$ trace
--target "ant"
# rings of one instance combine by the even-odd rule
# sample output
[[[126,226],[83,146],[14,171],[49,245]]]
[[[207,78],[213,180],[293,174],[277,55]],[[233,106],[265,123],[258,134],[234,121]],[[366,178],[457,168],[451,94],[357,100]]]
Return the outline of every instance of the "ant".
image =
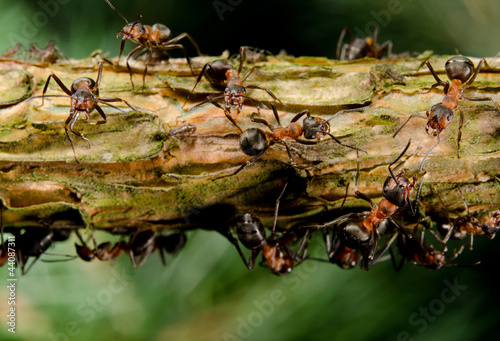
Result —
[[[349,61],[366,57],[372,57],[378,59],[382,57],[382,51],[386,49],[389,57],[392,53],[392,47],[393,45],[391,41],[387,41],[380,45],[377,43],[378,31],[378,27],[375,27],[374,32],[372,37],[368,37],[364,39],[360,38],[355,38],[349,27],[345,26],[340,35],[337,45],[337,49],[336,56],[338,60]],[[346,32],[350,39],[350,43],[342,45]]]
[[[413,216],[416,212],[411,202],[410,198],[416,183],[416,177],[414,177],[412,182],[403,176],[407,169],[403,169],[396,174],[392,173],[397,170],[403,165],[405,161],[400,162],[394,169],[390,168],[397,163],[403,156],[406,152],[411,144],[411,139],[401,154],[388,166],[389,174],[383,185],[383,197],[378,206],[371,201],[367,196],[356,189],[355,193],[357,197],[368,202],[372,210],[359,213],[349,213],[324,224],[320,225],[305,226],[304,228],[313,229],[327,229],[336,225],[335,231],[342,244],[352,249],[362,250],[363,256],[369,261],[375,259],[375,252],[380,235],[379,228],[383,221],[389,221],[401,231],[402,229],[391,217],[397,210],[409,206]],[[423,177],[422,177],[415,202],[418,202],[423,182]],[[358,164],[358,175],[359,173],[359,162]]]
[[[188,38],[196,49],[199,56],[203,55],[199,49],[198,45],[190,35],[186,33],[182,33],[173,38],[170,29],[164,25],[157,23],[152,26],[148,25],[142,25],[139,21],[141,15],[139,14],[137,20],[131,23],[111,4],[109,0],[105,0],[114,12],[116,12],[127,24],[118,32],[117,37],[123,35],[118,59],[120,59],[124,46],[126,40],[130,40],[138,46],[131,51],[128,55],[126,61],[127,68],[129,73],[132,86],[134,89],[134,84],[132,78],[132,71],[129,64],[129,59],[141,51],[145,48],[148,50],[148,56],[146,60],[143,75],[143,89],[145,85],[145,78],[148,66],[153,52],[153,48],[163,50],[182,49],[186,60],[190,67],[192,74],[194,75],[192,64],[186,49],[183,45],[177,43],[184,38]]]
[[[70,229],[61,229],[39,228],[32,228],[27,230],[16,239],[17,243],[17,255],[16,253],[17,262],[21,269],[23,275],[27,274],[32,267],[40,257],[53,243],[67,240],[69,238],[71,231]],[[30,257],[35,257],[35,258],[28,267],[27,264]]]
[[[284,145],[287,151],[292,166],[297,167],[297,166],[288,144],[284,139],[288,137],[302,144],[316,144],[323,136],[330,136],[334,141],[343,146],[366,153],[364,150],[343,143],[330,133],[330,128],[329,121],[341,113],[355,110],[359,111],[361,109],[349,109],[340,111],[328,120],[311,116],[307,109],[295,115],[286,127],[282,127],[276,107],[272,103],[272,110],[278,124],[277,128],[272,126],[266,120],[253,117],[258,113],[253,113],[251,117],[252,122],[264,124],[269,128],[270,132],[265,132],[258,128],[250,128],[242,132],[240,136],[240,148],[247,156],[254,156],[247,161],[233,173],[224,177],[236,175],[247,166],[260,159],[269,149],[274,143],[280,143]],[[302,125],[297,121],[306,114]],[[313,141],[308,141],[300,139],[301,135],[308,140],[315,140]]]
[[[85,113],[87,121],[94,109],[100,114],[103,119],[90,124],[103,124],[107,122],[106,115],[98,103],[105,104],[122,112],[123,110],[111,104],[113,102],[123,102],[133,110],[137,112],[137,109],[125,100],[118,98],[103,98],[99,97],[99,86],[101,81],[103,68],[103,59],[99,63],[98,74],[96,80],[86,77],[82,77],[75,80],[71,86],[71,90],[67,88],[59,78],[53,72],[49,75],[43,89],[42,95],[33,97],[32,98],[42,97],[42,105],[45,97],[67,97],[64,95],[45,95],[51,78],[54,79],[59,86],[71,99],[71,106],[69,116],[65,122],[65,129],[66,135],[71,144],[74,156],[77,163],[79,162],[76,156],[74,145],[71,137],[70,132],[81,138],[87,142],[90,149],[91,146],[90,141],[80,133],[72,129],[81,112]]]
[[[225,89],[221,92],[209,95],[206,100],[188,109],[187,111],[193,110],[210,102],[217,107],[223,110],[225,115],[230,121],[234,125],[242,132],[242,130],[230,115],[231,111],[231,107],[236,107],[238,115],[242,111],[242,107],[245,99],[255,102],[263,108],[268,109],[266,105],[260,101],[247,96],[246,89],[257,89],[265,91],[277,102],[284,105],[269,89],[256,85],[243,85],[243,83],[255,69],[255,65],[240,79],[240,75],[245,57],[245,47],[240,47],[240,58],[238,72],[235,71],[233,63],[227,59],[216,60],[205,64],[195,83],[191,93],[192,94],[204,75],[214,87]],[[224,99],[224,108],[217,102],[218,99]]]
[[[445,96],[442,102],[434,105],[426,111],[426,117],[422,116],[417,113],[412,114],[394,134],[394,138],[412,117],[417,117],[429,120],[428,121],[425,129],[427,134],[432,135],[437,137],[437,142],[427,153],[422,161],[422,165],[431,152],[440,142],[440,134],[450,123],[454,116],[453,110],[458,109],[460,114],[457,142],[457,157],[460,158],[460,143],[464,118],[463,110],[458,103],[459,100],[464,99],[475,101],[490,101],[494,103],[498,111],[500,111],[500,105],[490,97],[477,97],[471,98],[462,96],[462,94],[475,80],[483,65],[489,67],[485,59],[481,59],[475,69],[471,60],[463,56],[456,56],[447,60],[445,67],[446,73],[450,81],[445,81],[441,80],[428,60],[424,61],[437,83],[433,84],[431,88],[442,85],[444,89]]]
[[[47,44],[45,48],[41,48],[35,43],[31,44],[29,48],[30,54],[32,56],[38,60],[42,62],[54,63],[61,57],[66,58],[62,52],[57,49],[53,40],[50,40]]]
[[[128,250],[131,261],[134,268],[137,268],[146,261],[150,254],[156,250],[159,250],[163,265],[166,265],[163,250],[172,255],[176,254],[179,250],[183,248],[187,240],[186,236],[183,232],[179,232],[164,236],[163,235],[157,236],[157,232],[150,230],[139,232],[132,236],[128,245]]]
[[[399,265],[396,265],[395,258],[392,249],[390,249],[391,257],[395,269],[399,272],[407,260],[413,262],[418,265],[422,265],[426,268],[437,270],[445,266],[459,266],[456,264],[449,264],[460,255],[464,248],[463,244],[450,258],[446,259],[447,248],[443,242],[443,251],[438,251],[434,249],[433,244],[427,247],[425,244],[425,236],[424,238],[425,229],[422,229],[421,235],[419,241],[416,235],[418,224],[414,228],[413,234],[409,234],[405,231],[402,232],[398,241],[398,248],[399,252],[402,256],[402,258]],[[436,237],[439,241],[439,238],[434,233],[434,231],[430,230]]]
[[[500,228],[500,210],[495,211],[490,217],[488,217],[482,226],[483,230],[485,234],[489,239],[493,239],[494,238],[496,233]]]
[[[77,229],[75,232],[77,235],[82,245],[75,243],[76,252],[79,258],[83,260],[88,262],[96,258],[102,261],[111,260],[111,264],[113,264],[115,259],[120,256],[122,252],[128,250],[128,246],[126,242],[122,241],[118,241],[112,246],[111,242],[105,242],[98,245],[92,233],[92,240],[94,245],[94,249],[89,248],[86,244]]]
[[[229,234],[225,235],[235,246],[241,258],[248,269],[252,271],[257,256],[261,252],[269,269],[275,274],[279,276],[283,276],[292,272],[295,263],[301,263],[305,258],[307,252],[309,229],[304,233],[296,252],[294,253],[290,250],[289,245],[296,242],[300,236],[292,232],[286,234],[278,238],[276,236],[276,228],[280,201],[287,187],[287,183],[276,201],[273,226],[270,236],[266,238],[265,230],[262,223],[257,217],[250,213],[246,213],[237,220],[236,225],[237,236],[240,243],[246,248],[252,251],[248,261],[246,259],[241,249],[237,240]]]
[[[447,217],[449,224],[443,224],[441,227],[445,236],[442,242],[446,244],[449,239],[463,239],[466,235],[470,235],[470,250],[474,249],[473,248],[473,236],[479,236],[485,234],[482,226],[477,218],[471,216],[468,205],[460,190],[463,199],[467,215],[465,216],[459,217],[451,221],[448,216],[448,211],[442,200],[438,192],[437,194],[439,199],[442,205],[445,209],[447,213]]]

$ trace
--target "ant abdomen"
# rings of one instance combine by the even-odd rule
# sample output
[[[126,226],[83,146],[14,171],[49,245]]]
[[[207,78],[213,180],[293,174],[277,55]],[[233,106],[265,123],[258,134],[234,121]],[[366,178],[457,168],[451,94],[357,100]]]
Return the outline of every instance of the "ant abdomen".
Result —
[[[357,249],[369,244],[371,237],[371,233],[358,224],[362,224],[362,221],[348,221],[344,224],[339,225],[338,230],[338,238],[341,240],[342,244],[350,248]]]
[[[257,155],[267,149],[268,141],[266,135],[263,131],[257,128],[251,128],[246,130],[241,134],[240,139],[240,148],[246,155],[253,156]]]
[[[446,62],[445,66],[446,74],[450,80],[457,79],[464,83],[468,81],[473,73],[474,69],[474,65],[471,60],[463,56],[457,56],[452,58],[451,58]]]
[[[262,247],[266,240],[265,230],[260,220],[256,217],[250,213],[246,213],[240,217],[236,223],[236,229],[239,241],[249,250],[259,249]]]

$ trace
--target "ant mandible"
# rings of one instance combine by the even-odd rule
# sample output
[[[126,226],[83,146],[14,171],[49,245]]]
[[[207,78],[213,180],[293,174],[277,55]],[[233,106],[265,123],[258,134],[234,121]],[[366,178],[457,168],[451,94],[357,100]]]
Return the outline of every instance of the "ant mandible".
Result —
[[[344,61],[350,61],[366,57],[372,57],[377,59],[381,58],[383,50],[387,49],[388,56],[392,55],[392,41],[387,41],[381,44],[382,45],[377,44],[378,30],[378,25],[374,30],[373,36],[364,39],[360,38],[355,38],[349,27],[345,26],[341,32],[337,46],[336,59]],[[350,43],[342,45],[346,32],[350,39]]]
[[[395,137],[412,117],[417,117],[427,119],[428,121],[425,129],[427,134],[432,135],[437,137],[437,142],[427,153],[422,160],[422,164],[431,152],[440,142],[440,134],[450,123],[454,115],[453,111],[458,109],[460,114],[457,142],[457,157],[460,158],[460,143],[464,118],[463,110],[458,103],[459,100],[464,99],[475,101],[489,101],[493,102],[499,112],[500,110],[500,105],[490,97],[477,97],[471,98],[462,96],[462,94],[475,80],[483,64],[489,67],[485,59],[482,58],[475,69],[472,61],[464,56],[456,56],[449,59],[445,64],[446,73],[450,81],[445,81],[441,80],[428,60],[424,61],[437,83],[433,84],[431,88],[442,85],[444,89],[445,96],[442,102],[434,105],[426,111],[426,117],[422,116],[417,113],[411,115],[395,133],[392,137]]]
[[[361,109],[349,109],[338,112],[331,118],[327,120],[317,117],[312,117],[307,109],[295,115],[286,127],[282,127],[276,107],[272,103],[273,114],[279,126],[275,127],[271,126],[266,120],[253,117],[258,113],[253,113],[251,117],[251,122],[260,123],[266,125],[270,131],[266,132],[258,128],[250,128],[242,132],[240,136],[240,148],[247,156],[254,156],[232,173],[221,177],[226,177],[235,175],[249,165],[262,158],[272,145],[276,143],[280,143],[284,145],[287,151],[292,166],[297,167],[289,145],[284,139],[288,137],[302,144],[316,144],[323,136],[330,136],[334,141],[343,146],[366,153],[364,150],[343,143],[330,133],[330,128],[329,121],[341,113]],[[306,114],[302,125],[297,121]],[[308,140],[299,139],[302,136]]]
[[[304,233],[296,252],[294,253],[290,250],[289,245],[297,241],[300,236],[293,232],[289,232],[278,238],[276,236],[276,228],[280,201],[287,187],[287,183],[276,201],[273,226],[270,236],[266,238],[266,233],[261,221],[257,217],[250,213],[243,214],[236,223],[236,230],[239,242],[246,248],[252,251],[248,261],[246,259],[236,239],[229,234],[224,234],[235,246],[241,258],[248,269],[252,271],[257,256],[261,252],[269,269],[278,276],[282,276],[292,272],[295,263],[301,263],[305,258],[306,253],[309,240],[307,238],[309,234],[308,230]]]
[[[148,66],[152,56],[153,48],[164,50],[181,49],[183,52],[186,60],[190,67],[192,74],[194,75],[192,64],[186,49],[182,44],[177,43],[184,38],[188,38],[197,51],[198,55],[202,56],[198,45],[188,33],[182,33],[173,38],[170,29],[164,25],[157,23],[152,26],[148,25],[142,25],[139,21],[142,15],[138,15],[138,19],[130,24],[127,19],[111,4],[109,0],[105,0],[114,12],[116,12],[127,24],[118,32],[117,37],[123,35],[118,59],[120,59],[124,46],[126,40],[130,40],[138,46],[131,51],[128,55],[126,61],[127,68],[129,73],[132,86],[134,89],[134,84],[132,78],[132,71],[129,64],[129,59],[141,51],[145,48],[148,50],[148,56],[146,60],[143,75],[143,89],[145,85],[145,78]]]
[[[257,89],[265,91],[278,103],[283,104],[269,89],[256,85],[243,85],[243,83],[255,69],[255,65],[240,79],[240,75],[245,57],[245,47],[240,47],[240,58],[238,71],[236,72],[231,61],[226,59],[216,60],[205,64],[191,92],[191,95],[204,74],[210,83],[216,87],[225,89],[224,91],[207,96],[206,100],[188,109],[187,111],[193,110],[208,103],[210,103],[223,110],[225,115],[230,121],[234,125],[242,132],[243,131],[237,124],[231,116],[231,107],[236,107],[238,115],[241,111],[245,100],[253,101],[265,109],[269,108],[265,104],[258,100],[252,98],[246,95],[246,89]],[[217,101],[218,99],[224,99],[224,108]]]
[[[415,214],[415,209],[412,204],[410,198],[416,183],[416,177],[413,177],[413,183],[402,175],[407,171],[403,169],[396,174],[392,173],[403,165],[405,161],[403,161],[393,169],[390,168],[399,161],[406,152],[410,145],[411,139],[403,151],[388,167],[390,175],[387,178],[383,186],[383,197],[378,206],[371,201],[366,195],[356,190],[355,192],[356,196],[370,204],[371,210],[360,213],[353,213],[347,214],[321,225],[314,225],[302,227],[309,229],[328,229],[335,225],[335,231],[342,244],[352,249],[358,249],[362,250],[363,256],[368,261],[375,259],[375,252],[380,235],[378,228],[383,221],[389,221],[400,230],[402,229],[391,217],[397,210],[409,206],[413,214]],[[422,185],[423,178],[422,178],[415,202],[418,202]]]
[[[70,132],[81,138],[87,142],[90,149],[91,146],[90,141],[80,133],[74,130],[73,127],[81,112],[84,112],[87,120],[94,109],[100,114],[103,119],[90,124],[103,124],[107,122],[106,115],[98,103],[105,104],[122,112],[123,110],[111,104],[113,102],[123,102],[133,110],[137,112],[137,109],[125,100],[118,98],[103,98],[99,97],[99,86],[101,81],[103,68],[103,60],[99,60],[98,74],[96,80],[86,77],[79,78],[73,82],[70,91],[64,84],[54,73],[50,74],[44,86],[41,96],[36,96],[31,98],[42,98],[42,105],[45,97],[67,97],[64,95],[45,95],[50,81],[53,78],[59,86],[71,99],[69,116],[65,122],[65,132],[71,144],[74,156],[77,163],[79,162],[76,156],[74,145]]]

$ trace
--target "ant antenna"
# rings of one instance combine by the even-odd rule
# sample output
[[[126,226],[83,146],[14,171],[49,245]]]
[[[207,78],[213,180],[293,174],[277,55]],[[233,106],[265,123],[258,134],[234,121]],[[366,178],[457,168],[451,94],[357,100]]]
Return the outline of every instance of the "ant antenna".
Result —
[[[115,11],[120,17],[124,18],[122,19],[127,23],[125,24],[129,24],[128,20],[108,1],[110,0],[105,0],[114,12]],[[139,14],[137,22],[140,19],[141,15]]]

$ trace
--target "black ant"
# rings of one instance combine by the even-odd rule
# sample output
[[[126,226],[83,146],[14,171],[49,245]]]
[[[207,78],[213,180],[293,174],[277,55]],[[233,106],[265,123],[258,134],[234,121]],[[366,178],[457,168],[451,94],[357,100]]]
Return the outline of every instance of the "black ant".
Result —
[[[120,59],[124,46],[126,40],[130,40],[138,46],[131,51],[128,55],[126,61],[127,68],[129,73],[132,86],[134,89],[134,84],[132,78],[132,71],[129,64],[129,59],[141,51],[145,48],[148,50],[148,56],[146,60],[143,75],[143,88],[145,85],[145,78],[148,65],[152,56],[153,49],[161,49],[162,51],[176,49],[182,49],[187,62],[189,64],[192,74],[194,75],[192,64],[186,49],[183,45],[177,43],[184,38],[188,38],[196,49],[199,56],[203,55],[199,49],[198,45],[188,33],[182,33],[173,38],[170,29],[164,25],[157,23],[152,26],[148,25],[142,25],[139,21],[142,15],[138,15],[138,19],[131,24],[108,0],[105,0],[108,4],[127,24],[118,32],[117,37],[123,35],[118,59]]]
[[[485,59],[482,58],[475,69],[472,61],[464,56],[456,56],[449,59],[445,64],[446,73],[450,81],[442,81],[437,74],[428,60],[424,62],[437,82],[431,88],[438,86],[443,85],[445,96],[442,102],[434,105],[426,111],[426,117],[422,116],[417,113],[411,115],[395,133],[392,137],[395,137],[412,117],[417,117],[427,119],[428,121],[425,129],[427,134],[431,134],[437,137],[437,142],[427,153],[423,158],[420,170],[422,170],[422,166],[425,160],[431,152],[440,142],[440,134],[450,123],[454,115],[453,111],[458,109],[460,114],[457,142],[457,156],[460,157],[460,143],[464,118],[463,110],[458,103],[459,100],[464,99],[475,101],[492,101],[500,112],[500,105],[490,97],[479,97],[471,98],[462,96],[462,93],[473,83],[484,64],[489,67]]]
[[[137,268],[146,261],[150,254],[156,250],[159,250],[161,259],[163,264],[166,265],[163,250],[169,254],[174,255],[185,245],[187,239],[185,234],[181,232],[174,233],[167,236],[157,235],[157,232],[150,230],[139,232],[132,236],[128,245],[128,250],[131,261],[134,268]]]
[[[307,250],[309,230],[307,230],[302,236],[300,244],[294,254],[288,246],[296,242],[301,237],[291,231],[278,238],[276,236],[276,228],[280,201],[286,189],[287,183],[276,201],[273,226],[270,236],[266,238],[266,233],[261,221],[251,213],[247,213],[240,217],[236,223],[236,230],[239,242],[245,247],[252,251],[248,261],[247,261],[236,239],[230,235],[225,235],[235,246],[241,258],[248,269],[252,271],[257,256],[261,252],[269,269],[275,274],[281,276],[288,274],[292,271],[296,263],[301,263],[305,258]]]
[[[269,149],[273,144],[278,143],[283,144],[287,151],[292,166],[297,167],[289,145],[284,139],[288,137],[302,144],[316,144],[323,136],[330,136],[334,141],[343,146],[366,153],[364,150],[343,143],[330,133],[330,128],[329,121],[341,113],[361,109],[349,109],[338,112],[333,117],[328,120],[311,116],[309,110],[305,110],[295,115],[286,127],[282,127],[276,107],[272,103],[272,110],[278,124],[277,128],[272,126],[266,120],[253,117],[258,113],[253,113],[251,117],[251,122],[260,123],[266,125],[270,131],[266,132],[258,128],[250,128],[242,132],[240,136],[240,148],[247,156],[254,156],[247,161],[234,172],[222,177],[232,176],[237,174],[247,166],[260,159]],[[302,125],[297,121],[306,114]],[[299,139],[303,135],[307,140]],[[314,140],[316,141],[306,141],[308,140]]]
[[[99,86],[101,81],[103,68],[103,59],[99,63],[98,74],[96,80],[86,77],[79,78],[72,83],[71,90],[67,88],[59,78],[53,72],[49,75],[43,89],[42,95],[33,97],[32,98],[42,97],[42,106],[45,97],[65,97],[65,95],[45,95],[51,78],[53,78],[59,86],[71,99],[71,104],[69,116],[65,122],[65,132],[71,144],[76,163],[80,163],[76,157],[74,145],[71,137],[70,132],[81,138],[87,142],[90,149],[91,146],[90,141],[80,133],[72,129],[81,112],[85,113],[87,121],[94,108],[100,115],[104,119],[90,124],[103,124],[107,122],[106,115],[98,103],[105,104],[122,112],[123,110],[111,104],[113,102],[123,102],[133,110],[137,112],[137,109],[125,100],[118,98],[103,98],[99,97]]]
[[[388,56],[392,55],[392,41],[387,41],[380,45],[377,43],[378,31],[378,27],[375,27],[374,32],[372,37],[368,37],[364,39],[360,38],[355,38],[349,27],[345,26],[340,35],[337,47],[336,57],[338,60],[349,61],[366,57],[381,59],[383,50],[387,49]],[[350,43],[342,45],[346,32],[350,39]]]
[[[392,173],[403,165],[405,161],[403,161],[393,169],[390,168],[399,161],[406,152],[410,145],[411,139],[403,151],[388,167],[390,173],[383,185],[383,197],[378,206],[371,201],[366,195],[356,190],[355,193],[357,197],[368,202],[372,210],[359,213],[349,213],[324,224],[308,226],[302,227],[309,229],[328,229],[336,225],[335,231],[342,244],[352,249],[362,250],[363,255],[368,261],[374,259],[375,252],[380,235],[378,228],[385,221],[389,221],[400,230],[402,229],[391,217],[397,210],[409,206],[413,215],[415,213],[415,209],[412,204],[410,198],[416,183],[416,177],[414,177],[412,182],[403,176],[406,171],[405,168],[396,174]],[[422,185],[423,178],[422,178],[415,202],[418,202]]]
[[[23,275],[27,274],[28,272],[40,257],[53,243],[67,240],[69,238],[71,231],[70,229],[65,229],[37,228],[34,227],[27,230],[16,238],[16,253],[17,262],[21,269]],[[34,257],[34,259],[28,267],[27,264],[29,257]]]
[[[240,63],[237,73],[235,70],[232,62],[227,59],[213,61],[205,64],[191,92],[191,95],[204,75],[210,83],[216,87],[224,89],[224,91],[214,94],[208,96],[206,100],[188,109],[188,111],[193,110],[210,102],[217,107],[223,110],[227,118],[242,132],[243,131],[237,124],[231,116],[231,107],[236,107],[238,115],[241,112],[244,101],[247,100],[253,101],[265,109],[269,108],[265,104],[260,101],[247,96],[246,89],[257,89],[265,91],[276,101],[283,105],[283,104],[269,89],[256,85],[243,85],[243,83],[255,69],[253,66],[241,79],[240,75],[245,57],[245,47],[240,47]],[[224,108],[217,102],[215,102],[220,99],[224,99]]]

